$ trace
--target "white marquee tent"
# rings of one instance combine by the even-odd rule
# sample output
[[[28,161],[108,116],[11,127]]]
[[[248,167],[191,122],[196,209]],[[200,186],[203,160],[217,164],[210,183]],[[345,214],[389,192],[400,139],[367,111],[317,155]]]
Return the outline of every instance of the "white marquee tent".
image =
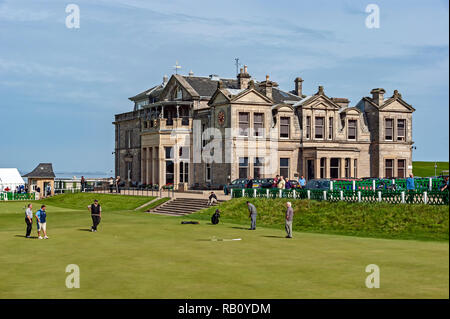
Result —
[[[19,172],[16,168],[0,168],[0,191],[2,191],[6,188],[10,188],[13,192],[15,190],[17,186],[24,185],[25,183]]]

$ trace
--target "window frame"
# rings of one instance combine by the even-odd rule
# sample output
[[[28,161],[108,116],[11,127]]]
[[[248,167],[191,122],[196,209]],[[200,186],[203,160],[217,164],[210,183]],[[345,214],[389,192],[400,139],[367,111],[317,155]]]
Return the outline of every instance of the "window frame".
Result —
[[[246,178],[245,179],[249,177],[248,172],[249,174],[249,166],[250,168],[249,162],[249,158],[247,157],[239,157],[238,164],[238,173],[239,179],[244,178]],[[244,170],[244,168],[246,173],[244,177],[241,177],[241,169]],[[243,159],[243,161],[240,160]],[[245,164],[247,165],[244,165]]]
[[[394,164],[395,160],[393,159],[385,159],[384,164],[384,174],[385,178],[394,178]],[[387,176],[390,174],[387,174],[388,168],[392,171],[391,172],[390,176]],[[393,166],[388,166],[387,163],[389,161],[391,161],[392,165]]]
[[[394,141],[394,119],[392,118],[385,118],[384,125],[384,140],[387,141]],[[388,128],[387,123],[391,123],[391,128],[390,126],[391,131],[391,135],[389,140],[388,138],[387,132]]]
[[[321,116],[318,116],[313,119],[315,119],[314,128],[314,138],[317,139],[323,140],[325,137],[325,117]],[[321,137],[318,137],[318,127],[321,131]],[[320,125],[319,126],[317,122],[318,120],[322,120],[322,124]]]
[[[282,118],[280,115],[280,121],[279,125],[280,129],[279,134],[280,139],[289,139],[290,137],[290,121],[291,123],[290,117],[283,116]],[[287,138],[286,136],[282,136],[282,126],[287,126]],[[287,118],[288,122],[287,124],[282,124],[282,120]]]
[[[279,175],[284,177],[285,179],[287,176],[288,180],[290,176],[290,158],[288,157],[280,157],[279,160]],[[287,166],[283,166],[281,165],[281,161],[283,160],[286,159],[287,161]],[[285,176],[282,172],[282,169],[287,169],[287,173]]]
[[[238,112],[238,136],[243,137],[247,137],[249,136],[250,124],[250,113],[248,112]],[[243,130],[242,132],[241,124],[246,124],[247,126],[245,130],[245,135],[242,134]],[[247,122],[241,121],[241,115],[243,115],[246,114],[247,116]]]
[[[262,138],[265,136],[264,127],[265,122],[264,113],[260,112],[257,112],[253,113],[253,136],[255,137]],[[256,122],[256,118],[257,114],[259,116],[260,114],[261,118],[261,122]],[[257,129],[257,125],[262,125],[258,128]],[[259,129],[260,131],[257,130]],[[260,134],[262,135],[257,135]]]
[[[397,126],[396,124],[397,132],[397,136],[396,140],[400,142],[402,142],[406,141],[406,119],[397,119]],[[403,123],[403,129],[402,127],[403,133],[403,135],[399,135],[400,129],[399,123]]]
[[[347,139],[349,140],[356,141],[357,139],[357,120],[353,119],[348,119],[347,124]],[[354,129],[354,138],[351,138],[350,135],[350,129]],[[351,128],[350,123],[354,123],[355,125],[353,128],[352,126]]]

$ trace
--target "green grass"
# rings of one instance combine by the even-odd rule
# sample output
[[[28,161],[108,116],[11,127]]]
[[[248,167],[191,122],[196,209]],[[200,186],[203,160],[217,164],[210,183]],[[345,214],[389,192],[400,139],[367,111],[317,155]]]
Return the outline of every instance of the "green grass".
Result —
[[[449,298],[449,242],[380,239],[295,232],[293,239],[285,239],[284,227],[265,228],[259,223],[256,231],[248,231],[242,226],[222,220],[217,226],[202,220],[199,225],[182,225],[180,221],[192,219],[147,214],[131,210],[142,205],[142,198],[127,196],[98,197],[104,208],[102,221],[96,234],[87,231],[92,222],[85,208],[88,194],[84,194],[79,205],[75,197],[57,197],[47,200],[48,216],[47,225],[49,240],[25,239],[24,203],[16,202],[0,203],[0,298],[445,298]],[[65,269],[68,264],[76,264],[80,267],[81,289],[69,289],[65,287],[66,276]],[[380,268],[381,287],[376,289],[365,288],[366,268],[368,264],[377,264]],[[241,238],[241,241],[210,241],[214,237],[225,239]],[[121,205],[127,206],[127,210],[118,210]],[[34,222],[32,235],[36,234]]]
[[[285,203],[291,200],[295,213],[293,228],[297,231],[357,236],[364,237],[449,241],[449,206],[444,206],[374,203],[355,203],[301,200],[275,199],[258,198],[249,200],[256,206],[258,212],[257,223],[268,227],[283,228],[286,208]],[[248,209],[246,204],[247,198],[238,198],[220,204],[219,207],[208,208],[192,215],[191,218],[209,221],[216,208],[221,211],[221,219],[228,222],[249,225]]]
[[[413,164],[413,172],[414,176],[425,177],[430,177],[435,175],[435,167],[434,169],[435,162],[414,161]],[[437,162],[436,175],[440,175],[443,170],[449,170],[449,162]]]

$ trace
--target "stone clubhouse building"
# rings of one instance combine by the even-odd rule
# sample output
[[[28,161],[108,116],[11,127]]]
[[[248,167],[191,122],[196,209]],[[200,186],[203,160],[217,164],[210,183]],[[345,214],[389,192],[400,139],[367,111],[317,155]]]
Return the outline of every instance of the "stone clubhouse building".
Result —
[[[115,173],[128,183],[156,184],[160,186],[171,184],[177,188],[184,189],[195,184],[200,187],[208,185],[220,186],[239,178],[251,177],[256,178],[273,177],[278,174],[292,179],[303,174],[307,180],[315,178],[360,178],[364,177],[403,178],[412,172],[412,114],[415,109],[405,101],[396,89],[391,97],[385,97],[385,89],[377,88],[370,91],[371,96],[364,97],[354,106],[345,98],[327,96],[323,87],[319,86],[316,92],[308,95],[302,89],[302,77],[295,78],[293,91],[284,91],[268,76],[261,82],[253,79],[244,65],[235,79],[225,79],[213,74],[207,77],[196,76],[191,72],[187,76],[175,74],[170,77],[164,76],[162,83],[129,98],[133,103],[133,111],[115,115]]]

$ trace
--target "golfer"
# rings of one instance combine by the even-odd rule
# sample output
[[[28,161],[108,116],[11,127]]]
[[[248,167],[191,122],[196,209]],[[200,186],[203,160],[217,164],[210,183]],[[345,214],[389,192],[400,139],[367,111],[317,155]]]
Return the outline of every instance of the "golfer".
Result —
[[[38,230],[38,238],[41,239],[48,239],[48,237],[46,231],[46,206],[44,205],[42,205],[40,211],[39,209],[36,213],[36,217],[38,221],[39,225]],[[40,231],[42,230],[44,234],[44,238],[40,236]]]
[[[26,238],[30,238],[32,236],[30,236],[32,228],[33,213],[32,210],[32,204],[28,204],[25,214],[25,221],[27,226],[26,231]]]
[[[251,219],[251,228],[248,230],[255,230],[256,228],[256,221],[257,211],[255,206],[251,203],[247,201],[247,204],[249,212],[249,216]]]
[[[287,202],[286,205],[287,208],[286,213],[285,227],[287,235],[286,238],[292,238],[292,225],[294,212],[292,207],[291,202]]]
[[[101,218],[101,207],[97,200],[94,200],[94,203],[88,206],[88,208],[91,213],[92,220],[93,222],[93,226],[91,227],[91,231],[94,232],[98,231],[97,230],[97,227],[100,222]]]

